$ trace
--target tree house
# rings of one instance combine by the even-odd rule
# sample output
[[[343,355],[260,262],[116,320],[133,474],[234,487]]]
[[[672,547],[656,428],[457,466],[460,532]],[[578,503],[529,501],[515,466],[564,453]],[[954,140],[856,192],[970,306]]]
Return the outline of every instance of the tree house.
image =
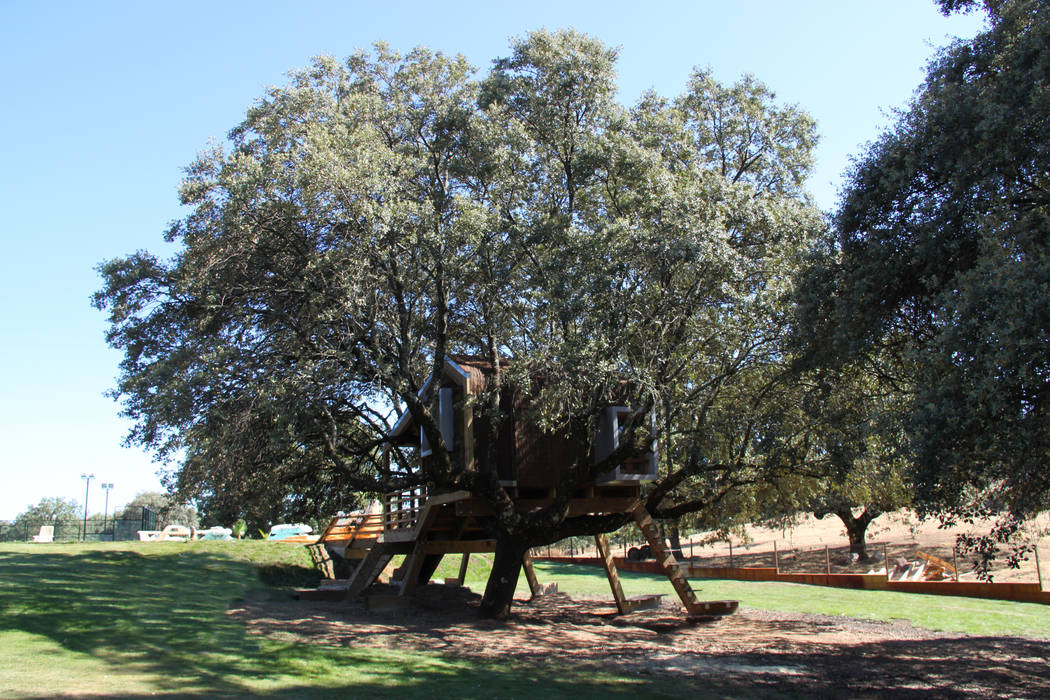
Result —
[[[483,519],[493,513],[487,502],[466,492],[429,494],[419,491],[391,494],[365,512],[334,518],[309,551],[327,577],[334,578],[339,559],[359,562],[349,576],[348,596],[358,596],[374,583],[394,555],[408,555],[394,578],[401,581],[400,596],[410,596],[419,583],[427,583],[445,554],[462,554],[461,579],[470,553],[495,551],[496,542],[484,527]],[[525,512],[553,504],[554,489],[566,468],[576,460],[578,447],[565,438],[543,432],[529,419],[526,402],[513,387],[503,387],[499,397],[501,425],[495,431],[476,400],[490,385],[491,363],[474,358],[446,357],[440,376],[431,376],[420,391],[421,397],[431,401],[436,394],[442,440],[467,469],[497,472],[499,482],[511,495],[517,510]],[[621,514],[633,516],[690,616],[711,617],[735,612],[737,601],[698,601],[641,500],[641,484],[657,478],[657,446],[654,439],[650,450],[604,474],[573,493],[568,505],[569,516]],[[618,447],[623,423],[633,413],[628,406],[612,406],[605,408],[590,452],[596,464]],[[652,605],[654,597],[625,598],[605,535],[595,537],[618,609],[622,613]],[[416,449],[422,462],[433,454],[425,435],[406,412],[390,431],[391,444]],[[538,584],[527,553],[522,563],[533,594],[538,594]]]

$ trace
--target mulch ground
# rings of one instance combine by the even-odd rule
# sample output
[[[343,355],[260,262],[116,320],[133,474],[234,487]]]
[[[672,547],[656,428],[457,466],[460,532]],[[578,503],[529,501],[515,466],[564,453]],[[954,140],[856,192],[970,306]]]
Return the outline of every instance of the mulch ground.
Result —
[[[668,676],[701,683],[707,678],[765,695],[789,694],[809,697],[978,698],[991,697],[1050,698],[1050,641],[1015,637],[982,637],[930,631],[902,623],[882,623],[849,618],[745,609],[714,622],[688,622],[677,604],[665,601],[660,608],[619,616],[609,600],[573,599],[556,593],[531,601],[517,601],[510,622],[477,619],[478,595],[466,589],[431,584],[418,590],[410,608],[383,612],[368,609],[363,600],[336,602],[252,599],[229,610],[229,615],[244,622],[250,632],[278,640],[341,646],[414,650],[489,660],[509,657],[521,662],[549,665],[552,659],[631,674]]]

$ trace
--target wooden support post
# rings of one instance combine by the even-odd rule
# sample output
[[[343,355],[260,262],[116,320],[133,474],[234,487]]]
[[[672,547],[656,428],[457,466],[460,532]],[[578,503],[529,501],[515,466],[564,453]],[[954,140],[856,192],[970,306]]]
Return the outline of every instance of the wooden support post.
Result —
[[[465,585],[465,579],[467,571],[470,553],[465,551],[462,556],[460,565],[458,578],[459,578],[461,585]]]
[[[425,543],[428,536],[428,531],[438,512],[437,503],[433,508],[429,504],[415,511],[414,518],[415,522],[411,526],[414,530],[415,541],[412,551],[405,560],[405,574],[399,594],[400,597],[410,597],[418,584],[418,579],[422,570],[426,555],[424,551]]]
[[[351,598],[357,597],[377,579],[392,557],[385,544],[378,543],[369,549],[364,559],[359,562],[349,581],[347,595]]]
[[[954,578],[957,583],[959,579],[959,575],[957,561],[957,545],[953,545],[953,567],[955,571],[955,575]]]
[[[539,596],[541,591],[539,582],[532,563],[531,556],[527,550],[522,557],[522,566],[529,584],[532,597]]]
[[[690,559],[691,563],[694,556],[694,544],[691,538],[689,543],[690,549]]]
[[[401,588],[398,594],[401,597],[410,597],[417,587],[420,574],[425,556],[422,545],[423,540],[417,540],[412,552],[406,558],[404,565],[404,572],[401,584]]]
[[[884,569],[887,580],[889,579],[889,566],[888,551],[888,547],[885,543],[883,546],[884,562]]]
[[[622,614],[629,612],[626,598],[624,594],[607,540],[606,534],[599,534],[595,536],[595,541],[598,552],[603,564],[616,604],[618,612]]]
[[[735,568],[734,563],[733,548],[731,540],[728,540],[729,546],[729,560],[730,568]]]
[[[1034,546],[1035,565],[1036,564],[1038,582],[1041,592],[1043,589],[1043,582],[1042,571],[1040,563],[1039,552],[1039,544],[1038,540]]]
[[[829,546],[825,544],[825,552],[826,574],[829,577],[831,572],[830,567],[830,559]]]
[[[773,543],[774,547],[774,560],[776,573],[778,574],[780,573],[779,558],[778,548],[776,539]]]

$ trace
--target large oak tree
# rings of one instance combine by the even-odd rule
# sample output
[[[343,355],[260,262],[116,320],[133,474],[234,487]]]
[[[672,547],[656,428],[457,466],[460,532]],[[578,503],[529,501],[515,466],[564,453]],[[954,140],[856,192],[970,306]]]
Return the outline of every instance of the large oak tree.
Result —
[[[809,357],[826,366],[868,360],[906,396],[907,459],[913,464],[920,503],[966,516],[1001,508],[1017,518],[1045,509],[1050,502],[1050,211],[1050,5],[1044,0],[941,0],[944,12],[985,7],[990,27],[973,39],[948,46],[929,66],[926,80],[892,129],[871,145],[850,174],[829,240],[803,288],[802,324],[815,330],[807,336]],[[992,535],[1005,537],[1018,525],[1014,518]]]
[[[610,457],[596,465],[588,454],[601,409],[615,401],[658,412],[665,472],[647,495],[649,509],[662,518],[709,508],[735,488],[812,466],[806,440],[783,384],[791,282],[821,221],[802,191],[815,139],[813,121],[796,107],[777,105],[767,89],[751,77],[725,87],[700,70],[676,100],[648,93],[631,109],[616,102],[615,51],[576,31],[540,32],[519,39],[482,80],[464,59],[418,49],[402,57],[381,45],[341,62],[323,57],[262,98],[222,144],[207,150],[188,170],[180,195],[191,212],[167,232],[181,250],[167,262],[143,252],[104,263],[96,304],[110,313],[109,341],[125,353],[116,394],[135,424],[129,439],[179,461],[172,482],[179,493],[214,507],[272,503],[333,506],[366,494],[422,485],[437,491],[464,489],[490,502],[497,558],[483,604],[485,615],[507,615],[524,549],[568,536],[615,530],[625,517],[567,518],[568,496],[649,441],[647,421]],[[480,407],[498,414],[498,386],[509,381],[528,395],[535,421],[578,442],[583,456],[567,470],[551,507],[519,514],[494,474],[467,471],[446,448],[421,385],[450,352],[489,358],[500,371]],[[435,456],[421,472],[410,453],[386,445],[389,426],[407,410],[426,434]]]

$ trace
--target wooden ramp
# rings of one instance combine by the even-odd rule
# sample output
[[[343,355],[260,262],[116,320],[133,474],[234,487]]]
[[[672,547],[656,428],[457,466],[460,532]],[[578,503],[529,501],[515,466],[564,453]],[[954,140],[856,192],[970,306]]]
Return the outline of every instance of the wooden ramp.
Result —
[[[655,522],[639,499],[629,512],[650,545],[653,554],[660,564],[687,611],[688,618],[713,618],[732,614],[738,609],[739,601],[699,601],[674,557],[665,543]]]

